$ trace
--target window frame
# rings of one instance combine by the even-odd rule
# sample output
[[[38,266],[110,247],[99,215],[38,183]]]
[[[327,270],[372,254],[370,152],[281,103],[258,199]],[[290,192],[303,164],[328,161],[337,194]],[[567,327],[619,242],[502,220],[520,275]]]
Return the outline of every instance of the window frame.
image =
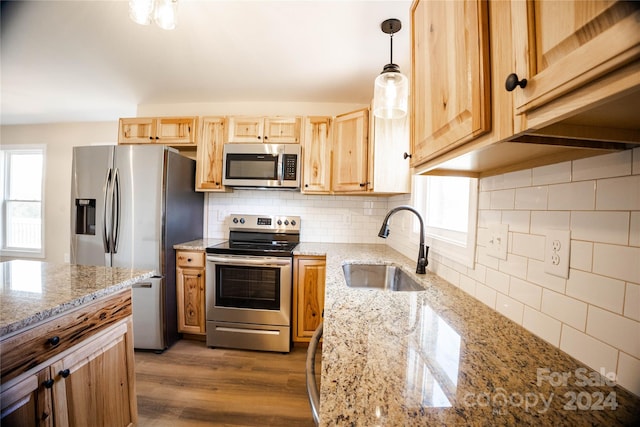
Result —
[[[413,174],[412,204],[423,216],[425,223],[425,241],[432,252],[473,269],[475,265],[475,257],[477,241],[477,227],[479,184],[479,179],[474,177],[463,177],[469,179],[469,191],[467,229],[467,233],[457,232],[452,230],[435,228],[427,226],[429,215],[426,209],[427,199],[427,181],[432,175]],[[419,224],[416,218],[411,229],[412,239],[419,240]],[[461,244],[448,237],[453,233],[464,236],[465,244]],[[458,176],[451,176],[448,178],[462,178]],[[424,179],[424,183],[419,181]],[[442,178],[447,176],[438,176]]]
[[[4,257],[23,258],[45,258],[45,199],[46,191],[45,183],[47,152],[45,144],[26,144],[4,145],[0,149],[0,256]],[[21,153],[22,152],[38,152],[42,157],[42,167],[40,185],[41,189],[40,198],[40,249],[35,249],[20,247],[6,247],[7,225],[7,195],[9,191],[10,181],[10,171],[8,165],[8,158],[7,154]]]

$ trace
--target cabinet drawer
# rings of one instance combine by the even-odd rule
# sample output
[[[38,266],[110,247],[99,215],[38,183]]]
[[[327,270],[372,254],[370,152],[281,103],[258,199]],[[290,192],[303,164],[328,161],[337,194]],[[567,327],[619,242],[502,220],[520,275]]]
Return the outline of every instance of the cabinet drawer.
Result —
[[[176,255],[176,263],[177,267],[200,267],[204,268],[205,264],[205,253],[197,251],[178,251]]]
[[[115,323],[131,315],[131,291],[127,290],[83,306],[64,315],[7,338],[0,342],[1,376],[3,383],[27,371],[70,348]]]

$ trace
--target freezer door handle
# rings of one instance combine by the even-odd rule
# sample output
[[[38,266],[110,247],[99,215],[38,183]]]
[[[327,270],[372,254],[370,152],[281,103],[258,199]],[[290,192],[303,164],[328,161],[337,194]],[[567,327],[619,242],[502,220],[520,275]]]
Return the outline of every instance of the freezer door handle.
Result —
[[[121,206],[121,198],[120,185],[119,170],[117,167],[114,174],[113,195],[112,193],[113,201],[113,209],[112,232],[112,251],[115,255],[118,251],[120,228]]]
[[[111,177],[112,169],[108,168],[106,176],[104,190],[104,198],[103,221],[103,225],[102,232],[104,252],[109,253],[111,249],[110,244],[108,231],[107,220],[108,218],[107,213],[110,209],[109,203],[109,197],[111,185]]]
[[[152,284],[148,282],[145,282],[141,283],[136,283],[132,285],[132,288],[151,288],[152,286]]]

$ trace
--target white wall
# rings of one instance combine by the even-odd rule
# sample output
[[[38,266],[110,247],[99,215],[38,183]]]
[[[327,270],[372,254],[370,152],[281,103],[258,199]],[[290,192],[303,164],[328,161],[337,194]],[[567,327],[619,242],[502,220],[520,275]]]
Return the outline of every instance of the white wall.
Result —
[[[65,255],[69,255],[70,239],[70,198],[72,151],[73,146],[110,143],[117,143],[118,122],[86,122],[77,123],[0,126],[0,140],[2,144],[45,144],[46,148],[45,205],[45,262],[65,262]]]
[[[481,179],[478,212],[478,236],[475,268],[469,268],[431,253],[429,269],[484,303],[597,371],[617,372],[619,384],[640,396],[640,148],[596,157],[515,172]],[[546,229],[571,230],[571,246],[569,279],[564,279],[544,272],[544,249]],[[487,255],[488,226],[495,223],[508,224],[509,231],[507,260],[500,260]],[[388,243],[411,258],[417,254],[417,245],[406,236],[396,236]],[[411,201],[406,196],[391,199],[389,208]]]

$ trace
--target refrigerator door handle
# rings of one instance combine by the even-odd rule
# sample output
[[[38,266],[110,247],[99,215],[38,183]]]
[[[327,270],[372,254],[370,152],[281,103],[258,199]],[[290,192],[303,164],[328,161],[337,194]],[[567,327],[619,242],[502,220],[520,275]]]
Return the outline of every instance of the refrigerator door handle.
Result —
[[[112,224],[112,252],[117,253],[118,249],[120,229],[121,205],[121,198],[120,185],[119,170],[117,167],[114,174],[113,197],[114,208],[113,211],[114,212]]]
[[[106,176],[104,190],[104,196],[103,223],[102,233],[103,241],[103,247],[105,253],[110,253],[111,248],[108,230],[107,223],[108,218],[107,213],[110,209],[109,208],[109,197],[111,186],[111,175],[112,169],[108,168]]]

